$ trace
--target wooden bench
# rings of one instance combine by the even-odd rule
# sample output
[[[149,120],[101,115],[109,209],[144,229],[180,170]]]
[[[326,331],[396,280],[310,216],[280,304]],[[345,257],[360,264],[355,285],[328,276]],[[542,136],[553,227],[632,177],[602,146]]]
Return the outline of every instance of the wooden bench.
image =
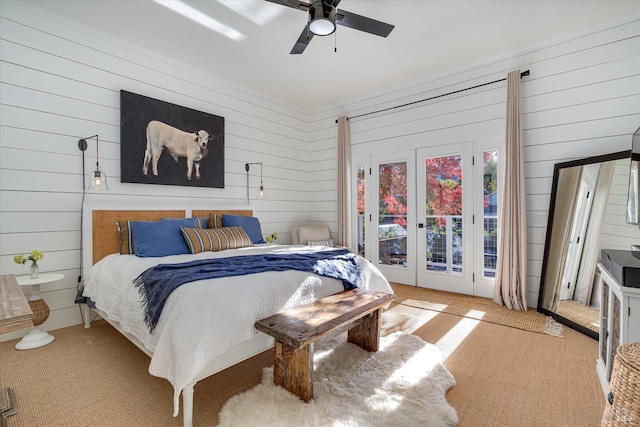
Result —
[[[381,307],[395,299],[395,295],[384,292],[356,289],[347,291],[320,299],[313,303],[283,311],[256,322],[256,329],[275,338],[274,383],[288,390],[307,402],[313,398],[312,368],[313,360],[313,343],[323,337],[348,331],[348,341],[357,345],[368,351],[377,351],[379,347]]]

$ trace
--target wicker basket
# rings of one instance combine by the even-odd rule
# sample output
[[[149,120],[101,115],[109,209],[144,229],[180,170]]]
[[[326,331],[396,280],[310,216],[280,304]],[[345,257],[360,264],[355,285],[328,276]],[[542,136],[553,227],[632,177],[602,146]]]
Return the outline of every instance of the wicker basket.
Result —
[[[640,341],[635,343],[625,344],[618,347],[613,364],[613,369],[610,381],[610,392],[607,397],[608,402],[606,404],[601,426],[633,426],[640,427]]]
[[[49,316],[50,310],[46,303],[41,299],[35,300],[28,300],[29,305],[33,312],[33,316],[32,321],[34,326],[37,326],[45,322]]]

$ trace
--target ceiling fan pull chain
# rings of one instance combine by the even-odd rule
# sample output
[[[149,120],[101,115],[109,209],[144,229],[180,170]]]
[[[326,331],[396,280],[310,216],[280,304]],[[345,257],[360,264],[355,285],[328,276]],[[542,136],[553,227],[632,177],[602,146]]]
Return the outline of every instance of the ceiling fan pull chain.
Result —
[[[337,31],[334,31],[334,53],[337,53]]]

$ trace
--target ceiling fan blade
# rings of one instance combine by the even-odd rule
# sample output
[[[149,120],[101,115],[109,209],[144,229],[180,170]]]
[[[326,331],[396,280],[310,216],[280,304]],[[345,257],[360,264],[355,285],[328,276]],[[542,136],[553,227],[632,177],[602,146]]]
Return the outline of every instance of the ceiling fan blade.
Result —
[[[395,26],[353,13],[341,9],[336,12],[336,24],[383,37],[387,37],[394,27]]]
[[[314,36],[313,32],[309,31],[309,25],[307,24],[303,30],[290,53],[291,54],[302,54],[313,37]]]
[[[305,11],[308,11],[312,5],[307,3],[296,0],[265,0],[267,1],[284,6],[288,7]]]

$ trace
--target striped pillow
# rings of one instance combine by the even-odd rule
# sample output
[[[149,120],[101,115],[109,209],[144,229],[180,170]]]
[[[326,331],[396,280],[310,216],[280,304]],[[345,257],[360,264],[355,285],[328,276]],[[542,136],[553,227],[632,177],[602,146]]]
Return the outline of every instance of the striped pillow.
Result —
[[[307,245],[312,246],[322,246],[335,247],[335,240],[331,239],[327,240],[313,241],[307,241]]]
[[[230,249],[234,249],[254,246],[251,240],[246,233],[241,227],[227,227],[211,229],[193,228],[181,227],[182,234],[192,254],[208,251],[220,251]]]
[[[134,243],[131,226],[131,221],[117,221],[116,224],[117,224],[120,242],[120,254],[135,254],[135,250]]]
[[[221,216],[219,217],[216,213],[210,212],[209,214],[209,218],[207,228],[211,229],[218,228],[222,228],[222,220]]]

